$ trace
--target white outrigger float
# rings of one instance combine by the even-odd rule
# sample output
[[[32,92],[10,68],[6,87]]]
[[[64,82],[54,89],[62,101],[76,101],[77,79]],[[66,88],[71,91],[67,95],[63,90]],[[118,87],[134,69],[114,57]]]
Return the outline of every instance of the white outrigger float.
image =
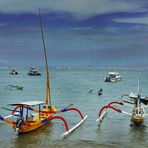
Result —
[[[105,114],[106,116],[108,110],[111,109],[119,113],[125,114],[126,115],[130,117],[131,119],[131,123],[137,126],[139,126],[143,124],[144,120],[145,117],[148,116],[148,114],[146,114],[145,109],[146,108],[148,107],[148,97],[142,97],[140,93],[139,89],[138,87],[138,91],[137,95],[136,93],[131,93],[130,95],[126,94],[122,95],[121,98],[121,102],[111,102],[107,105],[102,107],[99,113],[98,119],[95,121],[99,124],[97,125],[101,125],[102,122],[105,117]],[[114,105],[118,105],[130,107],[131,108],[131,112],[127,112],[115,107]],[[125,98],[126,96],[126,100]]]

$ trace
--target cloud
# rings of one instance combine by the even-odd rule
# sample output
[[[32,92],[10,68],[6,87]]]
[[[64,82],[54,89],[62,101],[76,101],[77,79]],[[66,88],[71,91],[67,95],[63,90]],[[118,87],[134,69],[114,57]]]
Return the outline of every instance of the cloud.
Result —
[[[128,23],[132,23],[143,24],[147,24],[148,26],[148,16],[143,17],[131,18],[114,19],[115,22]]]
[[[3,27],[7,25],[6,23],[0,23],[0,27]]]
[[[64,11],[69,12],[76,16],[76,17],[81,19],[83,18],[90,17],[94,15],[103,14],[101,13],[116,12],[118,11],[123,12],[132,11],[137,12],[135,11],[140,11],[143,6],[144,3],[141,2],[141,3],[137,5],[135,2],[131,2],[124,0],[72,0],[41,0],[28,0],[30,1],[22,0],[2,0],[4,1],[0,2],[0,12],[3,13],[18,13],[18,14],[26,12],[33,13],[38,13],[38,8],[40,8],[45,11]]]

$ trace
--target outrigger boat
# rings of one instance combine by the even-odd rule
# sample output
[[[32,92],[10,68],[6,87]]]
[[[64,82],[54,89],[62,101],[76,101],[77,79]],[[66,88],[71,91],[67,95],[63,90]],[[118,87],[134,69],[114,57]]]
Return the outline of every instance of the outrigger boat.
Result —
[[[122,80],[122,79],[121,75],[117,72],[108,72],[108,76],[104,78],[104,82],[118,82]]]
[[[18,73],[15,69],[11,69],[10,74],[13,75],[18,75]]]
[[[0,116],[0,120],[1,120],[9,124],[11,124],[15,131],[19,134],[30,132],[40,127],[54,119],[58,119],[62,120],[65,126],[66,132],[61,135],[63,137],[67,136],[68,135],[74,131],[77,128],[86,120],[87,116],[84,117],[80,110],[76,108],[72,107],[70,107],[71,105],[60,110],[57,110],[53,105],[51,100],[50,89],[49,76],[48,67],[46,50],[45,45],[43,30],[41,18],[40,9],[39,10],[40,24],[42,40],[43,42],[43,46],[45,59],[46,69],[46,99],[45,103],[41,101],[33,101],[23,102],[11,104],[9,104],[15,108],[13,110],[5,108],[3,108],[12,112],[11,115],[9,115],[5,117]],[[56,116],[55,114],[63,112],[67,112],[68,111],[76,111],[80,116],[81,117],[81,121],[80,122],[70,129],[69,128],[67,121],[61,116]],[[14,121],[12,117],[16,117]],[[34,106],[38,106],[38,110],[36,107]],[[34,112],[30,114],[29,113],[29,112]]]
[[[126,115],[130,117],[131,119],[131,125],[134,125],[139,126],[143,124],[144,120],[145,117],[148,116],[148,114],[146,114],[145,109],[147,107],[148,103],[148,97],[145,97],[141,96],[141,94],[139,90],[139,88],[138,87],[138,91],[137,93],[125,94],[121,96],[121,102],[116,102],[118,101],[112,102],[111,102],[107,105],[102,107],[100,111],[99,112],[99,116],[97,120],[95,121],[99,124],[97,125],[101,125],[102,122],[108,110],[111,109],[119,113],[125,114]],[[126,112],[120,109],[115,107],[114,105],[118,105],[130,107],[131,108],[131,112]],[[128,98],[125,98],[126,97]]]

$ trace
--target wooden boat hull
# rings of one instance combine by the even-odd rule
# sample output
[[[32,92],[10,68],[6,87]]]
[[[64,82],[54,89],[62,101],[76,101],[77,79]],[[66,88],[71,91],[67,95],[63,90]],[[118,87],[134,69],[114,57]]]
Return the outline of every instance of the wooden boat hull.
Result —
[[[15,126],[14,129],[18,132],[16,133],[21,134],[25,133],[30,132],[37,129],[45,124],[46,123],[44,123],[38,122],[40,123],[29,125],[31,126],[21,125],[21,126],[17,131]]]
[[[144,117],[140,116],[138,116],[134,115],[133,117],[132,115],[131,121],[137,126],[138,126],[142,125],[144,121]]]
[[[20,123],[20,124],[17,128],[17,125],[13,126],[13,128],[18,132],[16,133],[21,134],[25,133],[30,132],[37,129],[47,123],[50,122],[50,118],[54,115],[52,114],[47,115],[43,114],[40,120],[39,115],[36,120],[32,121],[27,121]]]

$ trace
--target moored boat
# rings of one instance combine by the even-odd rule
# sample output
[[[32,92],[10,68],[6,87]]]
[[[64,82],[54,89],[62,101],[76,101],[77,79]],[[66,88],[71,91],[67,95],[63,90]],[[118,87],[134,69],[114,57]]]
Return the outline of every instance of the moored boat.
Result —
[[[18,75],[18,73],[15,69],[11,69],[10,72],[11,75]]]
[[[41,76],[41,75],[40,71],[33,67],[31,67],[28,73],[28,75],[33,76]]]
[[[146,97],[142,97],[140,92],[139,85],[139,78],[138,81],[138,89],[137,93],[133,92],[135,93],[130,93],[130,95],[126,94],[122,95],[121,98],[121,102],[116,101],[112,102],[111,102],[107,105],[102,107],[100,111],[99,112],[99,116],[97,120],[96,120],[99,124],[100,125],[106,114],[109,109],[111,109],[119,113],[125,114],[126,115],[130,117],[131,119],[131,125],[133,124],[137,126],[143,125],[144,119],[148,114],[146,114],[145,109],[147,107],[148,103],[148,98]],[[124,111],[120,109],[113,105],[120,105],[130,107],[130,110],[132,111],[128,112]]]
[[[104,78],[104,82],[117,82],[122,80],[122,79],[121,75],[117,72],[108,72],[108,76]]]

